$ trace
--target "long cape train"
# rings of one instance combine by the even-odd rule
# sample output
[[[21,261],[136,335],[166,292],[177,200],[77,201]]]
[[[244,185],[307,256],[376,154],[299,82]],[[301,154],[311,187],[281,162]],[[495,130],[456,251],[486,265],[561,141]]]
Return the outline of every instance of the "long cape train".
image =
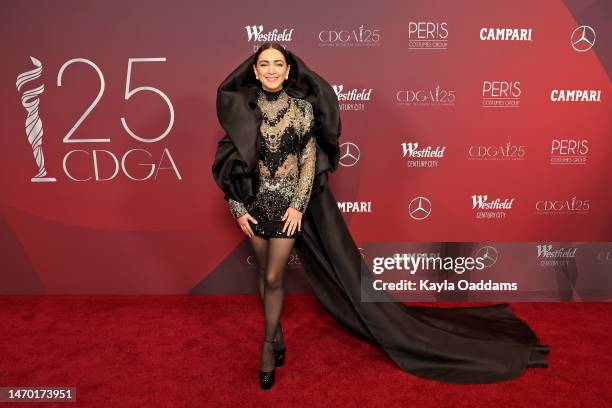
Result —
[[[477,307],[445,308],[406,305],[383,293],[385,302],[361,302],[361,276],[367,267],[350,233],[328,184],[328,173],[336,170],[339,159],[339,138],[342,130],[337,97],[332,87],[289,50],[290,75],[283,87],[290,96],[306,99],[313,105],[317,146],[316,174],[309,204],[303,215],[301,237],[296,240],[295,246],[309,282],[320,302],[333,318],[355,335],[381,348],[401,369],[423,378],[451,383],[488,383],[512,379],[521,375],[527,367],[547,367],[548,346],[542,344],[527,323],[515,316],[507,303]],[[241,202],[252,202],[259,187],[258,165],[261,113],[256,104],[258,85],[253,72],[255,58],[252,54],[236,68],[220,85],[217,92],[217,116],[226,134],[218,143],[212,170],[215,181],[224,193],[224,200],[231,198]]]

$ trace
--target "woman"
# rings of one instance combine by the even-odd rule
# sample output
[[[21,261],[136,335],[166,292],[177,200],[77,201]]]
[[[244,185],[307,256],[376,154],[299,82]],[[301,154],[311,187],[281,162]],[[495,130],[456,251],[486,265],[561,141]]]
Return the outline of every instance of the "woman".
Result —
[[[315,163],[315,141],[313,136],[314,118],[311,104],[306,100],[290,97],[283,88],[283,82],[289,78],[290,67],[286,51],[279,45],[269,44],[255,52],[255,63],[252,67],[255,80],[260,82],[256,103],[262,117],[257,148],[259,153],[258,167],[259,187],[253,201],[246,203],[229,198],[230,210],[238,225],[251,240],[260,273],[259,284],[260,294],[264,305],[265,333],[260,362],[260,385],[264,390],[273,386],[275,366],[282,366],[284,362],[284,339],[280,322],[284,293],[282,285],[283,272],[296,237],[301,231],[301,222],[304,210],[308,202],[314,177]]]
[[[284,363],[284,339],[280,321],[283,301],[282,274],[290,250],[294,246],[316,295],[328,312],[355,335],[380,347],[402,369],[423,378],[452,383],[489,383],[518,377],[528,367],[547,367],[548,346],[539,343],[535,334],[525,322],[516,317],[507,303],[484,307],[446,308],[406,306],[385,293],[377,295],[380,302],[361,302],[361,279],[371,280],[371,276],[350,234],[327,183],[327,172],[335,172],[339,161],[339,138],[341,130],[338,100],[331,86],[292,52],[275,43],[266,43],[239,65],[220,85],[217,94],[217,116],[227,134],[219,141],[212,169],[214,178],[221,189],[239,226],[250,238],[260,270],[260,291],[264,305],[265,333],[260,363],[260,386],[268,390],[274,383],[274,353],[277,358],[276,367]]]

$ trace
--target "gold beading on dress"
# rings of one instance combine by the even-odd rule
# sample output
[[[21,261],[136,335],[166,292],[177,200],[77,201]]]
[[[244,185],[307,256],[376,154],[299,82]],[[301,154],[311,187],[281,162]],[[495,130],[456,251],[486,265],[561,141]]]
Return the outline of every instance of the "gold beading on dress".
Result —
[[[248,212],[258,220],[258,224],[250,223],[255,235],[270,237],[288,237],[282,230],[283,224],[282,217],[289,206],[303,213],[309,202],[316,164],[316,144],[313,132],[314,118],[312,105],[307,101],[289,96],[284,90],[273,92],[260,89],[257,105],[262,110],[262,121],[260,129],[263,140],[259,162],[260,187],[256,195],[256,200],[248,205],[229,199],[230,211],[236,219]],[[297,233],[290,237],[295,237]]]

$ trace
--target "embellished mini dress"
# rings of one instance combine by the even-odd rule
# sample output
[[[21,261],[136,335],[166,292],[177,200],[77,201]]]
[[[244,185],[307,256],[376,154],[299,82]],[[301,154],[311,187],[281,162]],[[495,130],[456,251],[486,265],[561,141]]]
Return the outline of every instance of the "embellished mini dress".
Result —
[[[281,219],[289,207],[304,213],[309,201],[315,173],[316,148],[314,133],[314,118],[312,105],[308,101],[289,96],[284,89],[274,92],[260,88],[257,103],[262,113],[262,122],[260,128],[262,137],[259,145],[260,157],[258,162],[260,185],[254,201],[250,203],[242,203],[229,198],[229,205],[232,216],[236,219],[248,212],[252,216],[259,222],[256,224],[249,220],[249,224],[254,234],[268,238],[296,238],[300,233],[297,228],[293,235],[287,235],[288,227],[282,232],[285,221]]]

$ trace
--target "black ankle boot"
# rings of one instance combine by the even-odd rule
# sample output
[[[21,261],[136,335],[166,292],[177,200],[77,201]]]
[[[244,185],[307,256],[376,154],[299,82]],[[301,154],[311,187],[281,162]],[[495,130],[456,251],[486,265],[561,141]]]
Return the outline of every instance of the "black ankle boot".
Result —
[[[281,348],[283,349],[278,350],[274,350],[275,364],[276,367],[280,367],[284,366],[285,362],[285,357],[286,347]],[[284,342],[284,331],[282,327],[279,322],[279,328],[280,326],[282,336]]]
[[[271,388],[274,384],[275,378],[275,368],[271,371],[266,372],[259,370],[259,374],[260,388],[263,390],[267,390]],[[275,341],[263,340],[266,342],[271,343],[275,343]]]

